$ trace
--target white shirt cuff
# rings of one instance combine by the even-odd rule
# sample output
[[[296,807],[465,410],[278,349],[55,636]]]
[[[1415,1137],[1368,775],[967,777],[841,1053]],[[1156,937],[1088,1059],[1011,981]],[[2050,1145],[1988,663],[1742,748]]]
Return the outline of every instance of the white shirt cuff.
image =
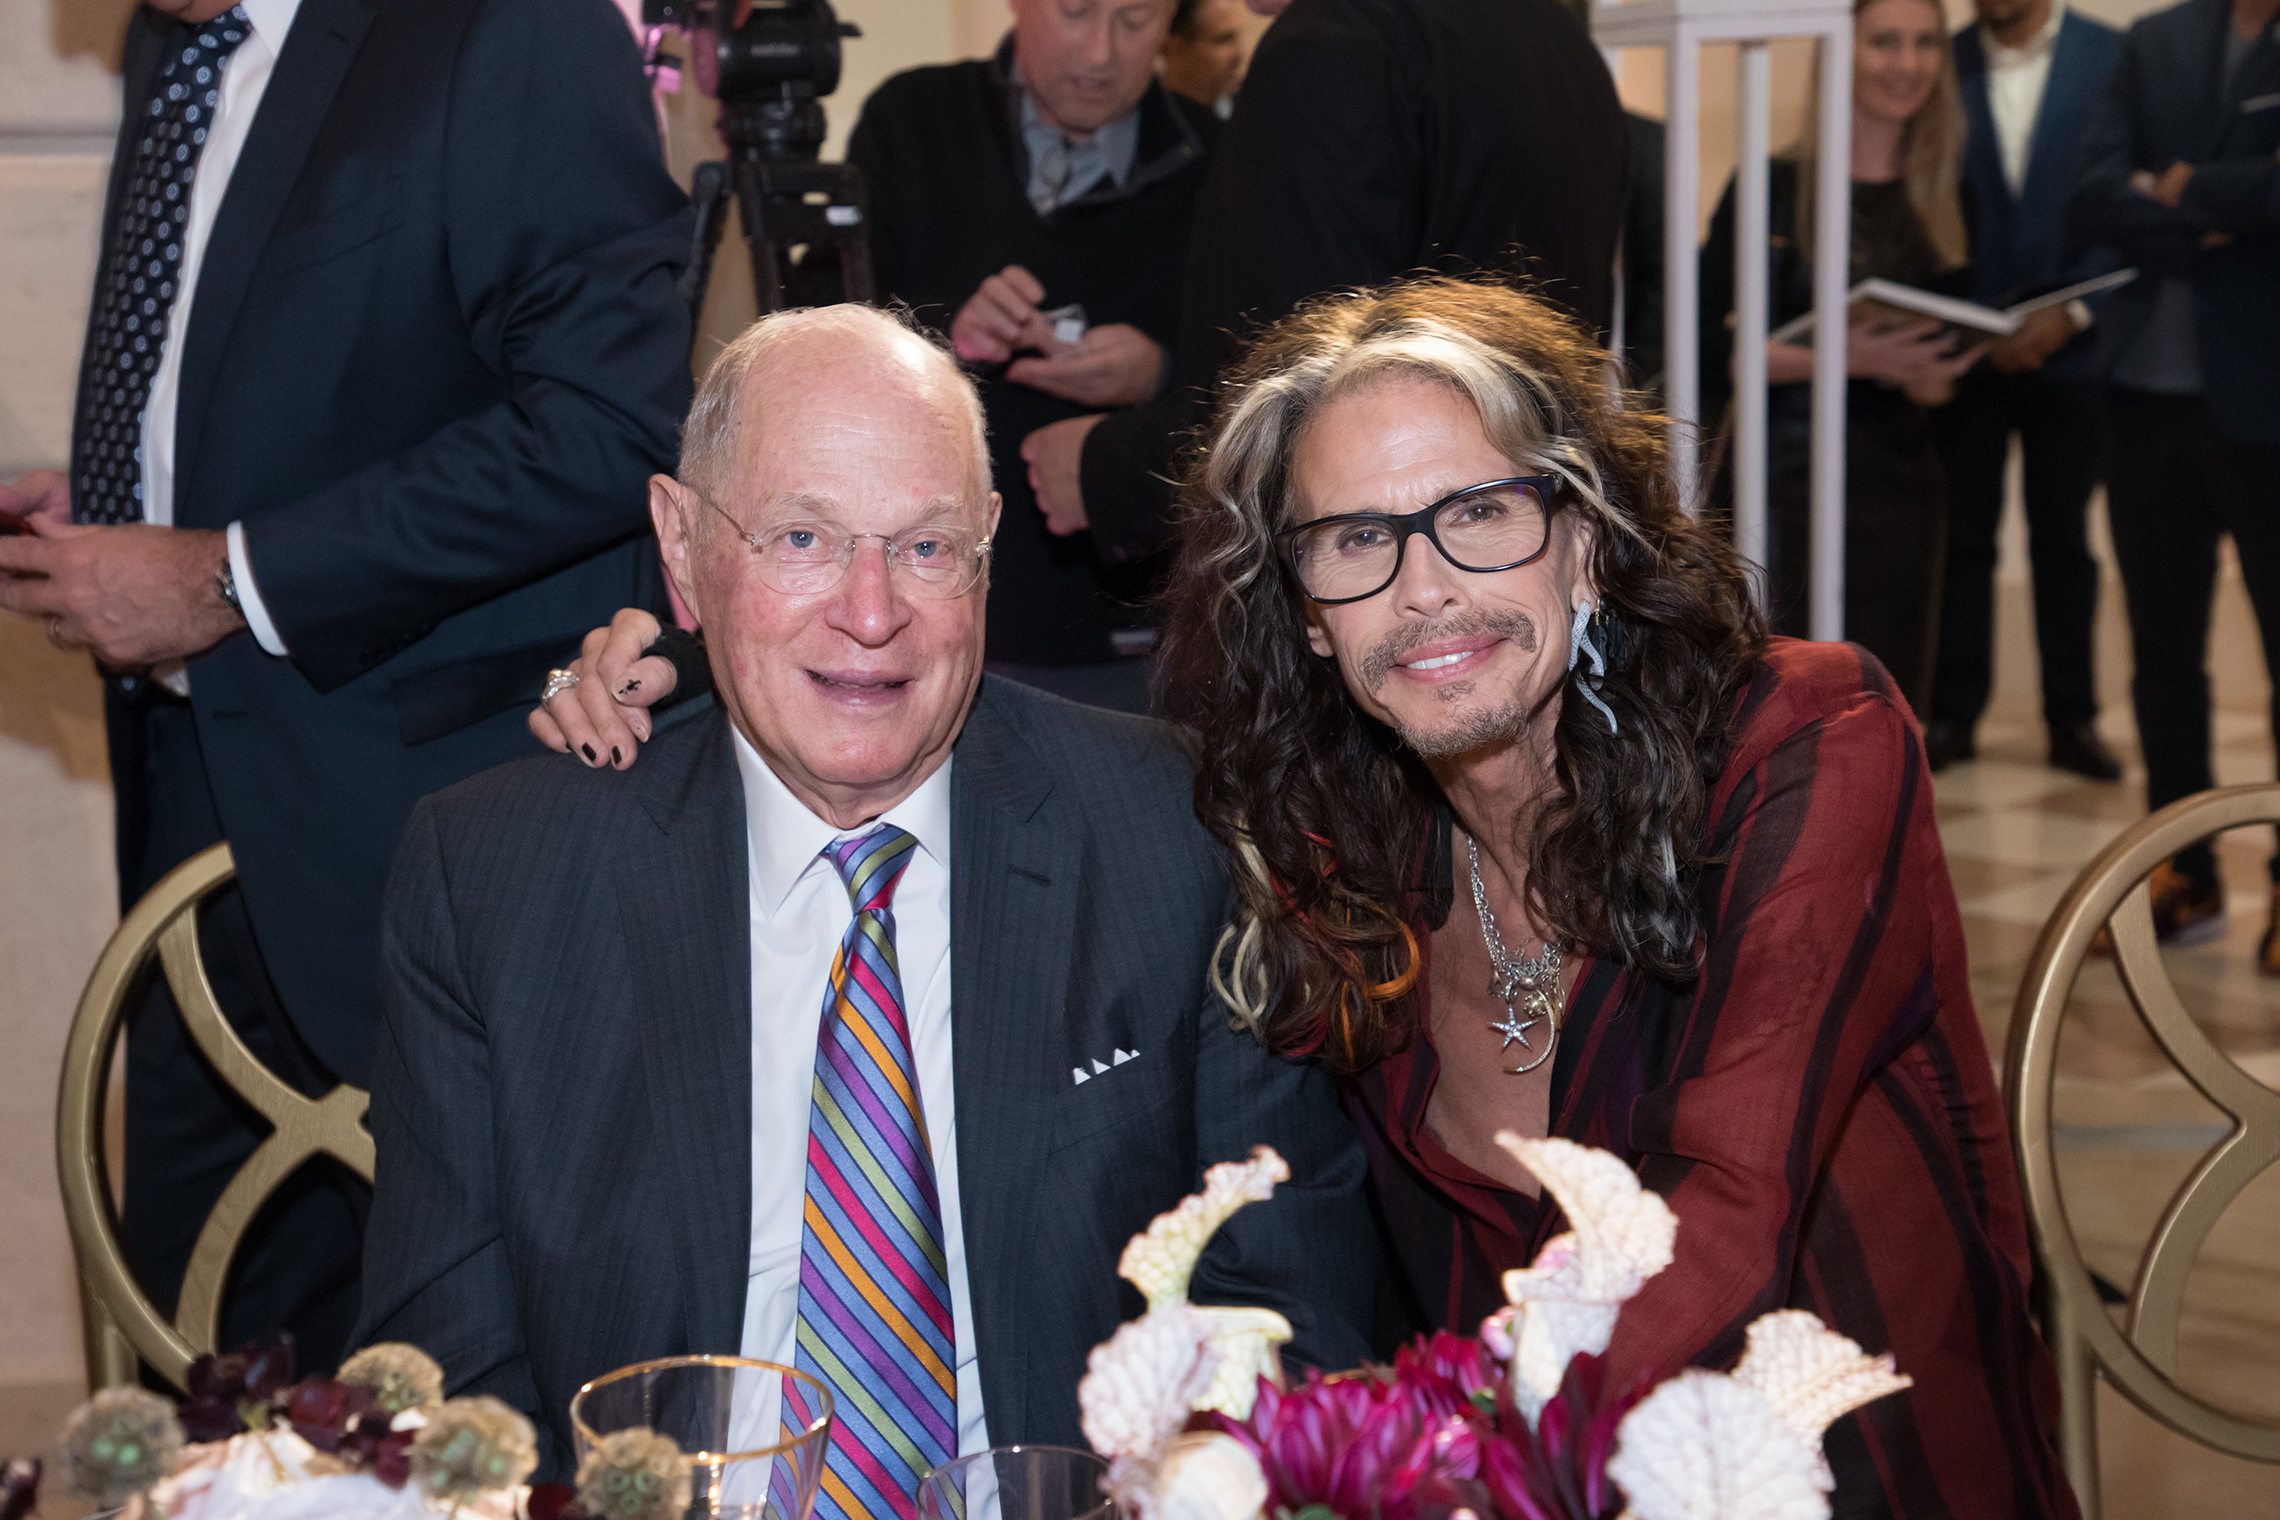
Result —
[[[242,613],[259,646],[271,656],[284,657],[289,653],[266,609],[253,576],[246,550],[242,522],[234,521],[227,526],[226,539],[228,558]]]

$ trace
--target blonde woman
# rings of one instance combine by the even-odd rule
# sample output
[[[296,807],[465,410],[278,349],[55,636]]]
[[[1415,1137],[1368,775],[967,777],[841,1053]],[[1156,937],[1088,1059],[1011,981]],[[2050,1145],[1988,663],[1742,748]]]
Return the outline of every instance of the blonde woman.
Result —
[[[1845,636],[1875,653],[1918,713],[1927,709],[1944,553],[1945,506],[1929,408],[1948,400],[1957,378],[1981,356],[1978,347],[1960,351],[1931,321],[1903,325],[1857,324],[1845,336],[1848,395]],[[1933,289],[1956,285],[1967,256],[1959,186],[1965,126],[1943,14],[1933,0],[1868,0],[1856,6],[1852,122],[1852,280],[1875,276]],[[1809,570],[1809,393],[1815,349],[1769,341],[1768,608],[1776,632],[1807,633]],[[1776,326],[1811,308],[1815,108],[1807,109],[1807,133],[1795,149],[1774,161],[1771,181],[1770,268],[1772,321]],[[1731,386],[1735,192],[1729,184],[1702,254],[1703,357],[1706,415],[1719,416]]]

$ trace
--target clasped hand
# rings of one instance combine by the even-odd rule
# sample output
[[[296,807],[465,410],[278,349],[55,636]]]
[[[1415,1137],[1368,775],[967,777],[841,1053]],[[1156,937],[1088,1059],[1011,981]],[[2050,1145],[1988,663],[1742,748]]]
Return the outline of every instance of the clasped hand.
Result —
[[[1940,322],[1930,318],[1897,326],[1886,326],[1864,323],[1850,327],[1847,334],[1847,375],[1875,379],[1899,387],[1919,405],[1937,406],[1952,398],[1955,382],[1989,350],[1985,343],[1958,350]]]
[[[962,360],[979,363],[1008,363],[1006,379],[1080,405],[1103,408],[1137,404],[1154,395],[1164,365],[1162,347],[1135,326],[1119,323],[1090,327],[1075,344],[1057,339],[1041,308],[1047,296],[1042,283],[1021,265],[1011,265],[984,280],[958,313],[950,328],[954,348]]]
[[[216,592],[215,577],[228,560],[224,533],[211,530],[182,530],[139,524],[104,526],[72,524],[67,478],[53,471],[34,471],[0,490],[0,507],[26,518],[33,533],[0,539],[0,609],[46,620],[52,643],[88,646],[105,665],[133,671],[202,652],[245,625]]]

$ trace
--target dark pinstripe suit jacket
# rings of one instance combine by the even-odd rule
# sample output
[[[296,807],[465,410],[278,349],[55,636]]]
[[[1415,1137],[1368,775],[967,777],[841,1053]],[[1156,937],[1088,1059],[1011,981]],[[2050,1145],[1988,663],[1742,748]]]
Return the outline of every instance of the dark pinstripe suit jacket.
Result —
[[[709,704],[664,731],[624,776],[550,756],[503,767],[423,801],[395,864],[384,930],[385,1006],[371,1116],[379,1154],[360,1339],[410,1340],[439,1356],[453,1388],[495,1392],[550,1426],[553,1466],[567,1461],[567,1401],[584,1379],[645,1357],[738,1350],[750,1243],[750,990],[744,806],[727,721]],[[1127,1238],[1197,1185],[1202,1167],[1270,1142],[1290,1160],[1295,1180],[1221,1231],[1196,1277],[1196,1300],[1266,1304],[1292,1319],[1297,1358],[1336,1368],[1364,1356],[1376,1265],[1359,1149],[1327,1080],[1232,1033],[1203,979],[1227,893],[1217,858],[1189,808],[1190,770],[1167,730],[987,679],[958,741],[952,780],[952,984],[961,1194],[981,1383],[992,1440],[1082,1444],[1074,1393],[1087,1351],[1141,1306],[1114,1266]],[[1079,1086],[1070,1069],[1122,1048],[1142,1054]]]

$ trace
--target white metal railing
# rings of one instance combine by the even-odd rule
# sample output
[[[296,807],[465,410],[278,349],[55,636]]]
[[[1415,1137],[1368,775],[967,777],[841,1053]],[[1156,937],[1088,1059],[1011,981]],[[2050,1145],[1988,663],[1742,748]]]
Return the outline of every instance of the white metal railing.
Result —
[[[1821,40],[1813,294],[1821,355],[1812,375],[1810,631],[1817,640],[1843,638],[1844,571],[1845,369],[1833,335],[1845,332],[1845,295],[1849,282],[1852,7],[1850,0],[1633,0],[1594,7],[1591,31],[1602,49],[1657,48],[1665,53],[1665,381],[1674,471],[1681,481],[1694,481],[1700,416],[1697,228],[1700,222],[1700,48],[1706,41],[1739,43],[1735,330],[1734,514],[1737,549],[1753,563],[1764,564],[1767,546],[1766,372],[1771,40],[1807,36]]]

